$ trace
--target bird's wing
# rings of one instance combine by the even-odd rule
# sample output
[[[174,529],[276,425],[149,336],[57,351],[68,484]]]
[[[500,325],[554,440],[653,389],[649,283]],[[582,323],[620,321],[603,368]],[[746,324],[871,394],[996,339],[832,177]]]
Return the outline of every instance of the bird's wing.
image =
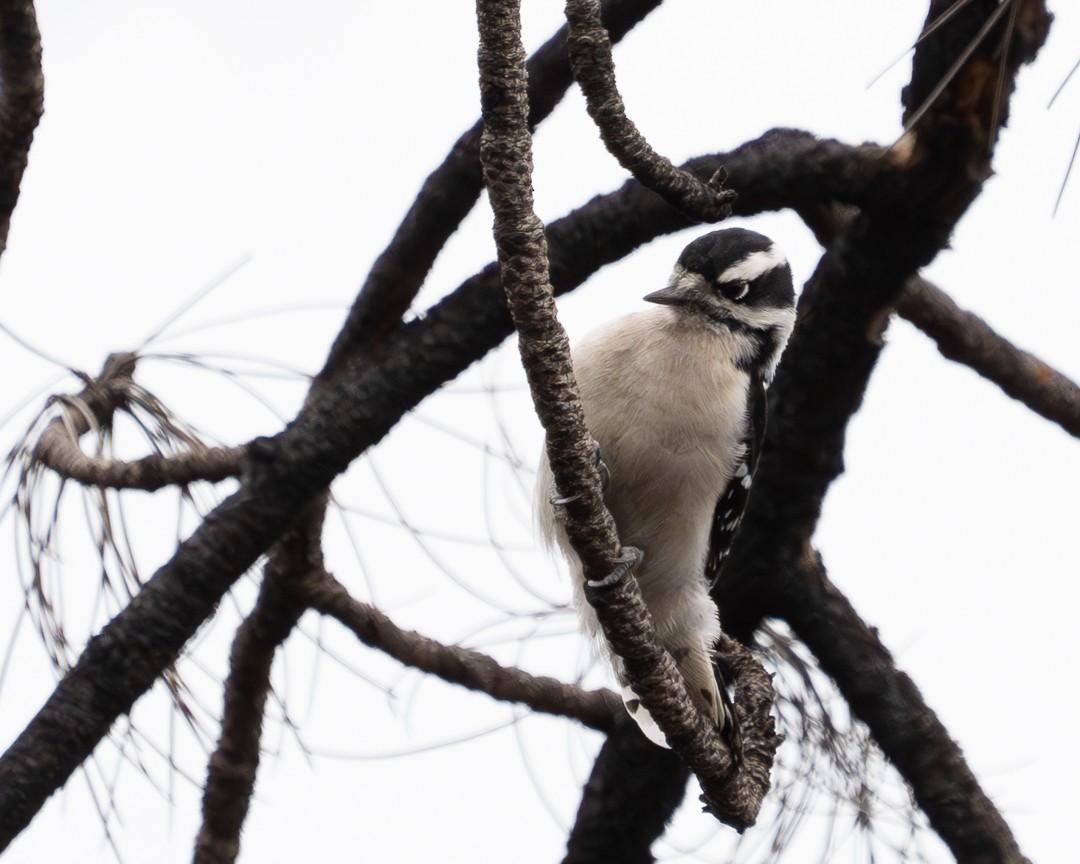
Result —
[[[748,394],[747,415],[747,426],[743,441],[743,458],[736,467],[733,477],[719,497],[714,510],[705,569],[706,583],[711,587],[716,584],[743,516],[754,476],[760,457],[764,440],[767,415],[767,395],[764,382],[757,374],[751,380]]]

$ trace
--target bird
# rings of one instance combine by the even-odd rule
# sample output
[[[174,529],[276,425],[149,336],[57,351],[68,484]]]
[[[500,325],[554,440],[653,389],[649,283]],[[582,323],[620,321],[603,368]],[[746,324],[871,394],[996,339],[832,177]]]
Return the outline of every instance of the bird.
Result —
[[[763,440],[766,393],[796,320],[791,269],[785,256],[769,237],[744,228],[725,228],[699,236],[683,249],[665,287],[642,298],[653,306],[613,319],[589,333],[571,352],[586,424],[596,443],[605,503],[613,517],[621,543],[643,553],[633,571],[653,620],[659,642],[671,653],[697,708],[717,729],[737,732],[730,701],[713,654],[720,631],[719,614],[709,590],[722,567],[748,497]],[[586,599],[582,567],[562,527],[565,517],[545,454],[537,472],[536,513],[541,535],[549,547],[558,547],[570,563],[574,604],[582,629],[614,670],[628,711],[649,738],[664,747],[667,741],[627,682],[619,660],[608,650],[594,612]]]

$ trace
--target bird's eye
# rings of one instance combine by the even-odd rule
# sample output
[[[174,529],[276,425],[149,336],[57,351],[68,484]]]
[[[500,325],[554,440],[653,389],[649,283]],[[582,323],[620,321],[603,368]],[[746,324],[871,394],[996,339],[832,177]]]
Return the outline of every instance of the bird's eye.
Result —
[[[726,298],[732,301],[741,301],[745,299],[748,294],[750,289],[749,282],[741,279],[740,281],[728,282],[723,283],[719,286],[722,293]]]

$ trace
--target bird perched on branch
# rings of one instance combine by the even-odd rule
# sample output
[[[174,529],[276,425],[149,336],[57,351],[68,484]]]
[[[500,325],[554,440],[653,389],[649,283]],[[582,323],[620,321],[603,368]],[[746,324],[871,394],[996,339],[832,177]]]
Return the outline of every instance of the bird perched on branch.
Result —
[[[713,231],[693,241],[682,252],[666,287],[644,297],[656,307],[617,318],[590,333],[572,352],[587,427],[598,443],[606,479],[603,498],[614,518],[622,544],[639,549],[644,557],[633,569],[662,644],[672,654],[698,709],[721,729],[734,722],[713,661],[713,647],[721,629],[708,582],[716,577],[742,515],[764,434],[765,393],[795,322],[794,294],[789,264],[769,238],[743,228]],[[628,710],[654,742],[665,744],[662,734],[626,683],[619,660],[608,653],[594,613],[585,598],[581,566],[561,527],[562,514],[546,457],[542,459],[537,484],[538,520],[546,542],[558,545],[571,563],[575,603],[583,628],[609,658],[620,681]]]

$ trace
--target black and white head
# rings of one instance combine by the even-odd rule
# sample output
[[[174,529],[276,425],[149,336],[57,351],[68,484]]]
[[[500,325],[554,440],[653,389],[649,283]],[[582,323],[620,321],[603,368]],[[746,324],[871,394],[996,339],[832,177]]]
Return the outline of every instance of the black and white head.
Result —
[[[770,381],[795,322],[794,293],[791,271],[785,256],[767,236],[741,228],[728,228],[706,234],[694,240],[682,252],[666,287],[644,297],[647,301],[681,308],[719,330],[732,333],[740,348],[738,355],[740,368],[757,370],[766,383]]]

